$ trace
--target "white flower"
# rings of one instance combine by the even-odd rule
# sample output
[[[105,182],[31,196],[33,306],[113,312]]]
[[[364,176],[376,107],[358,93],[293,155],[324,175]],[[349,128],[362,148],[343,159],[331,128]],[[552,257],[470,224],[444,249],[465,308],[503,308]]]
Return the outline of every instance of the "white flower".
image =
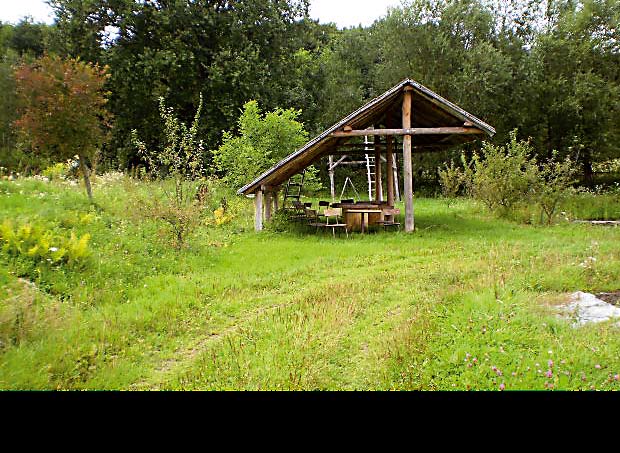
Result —
[[[54,252],[58,251],[58,248],[56,247],[51,247],[50,246],[49,251]]]

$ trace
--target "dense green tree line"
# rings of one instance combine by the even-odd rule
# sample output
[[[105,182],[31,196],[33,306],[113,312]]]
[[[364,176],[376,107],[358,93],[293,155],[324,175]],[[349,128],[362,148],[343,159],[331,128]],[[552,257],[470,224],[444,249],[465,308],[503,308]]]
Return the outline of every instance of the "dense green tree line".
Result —
[[[333,25],[318,24],[308,17],[309,0],[50,0],[58,18],[53,26],[24,22],[0,27],[0,81],[1,99],[0,135],[8,138],[15,111],[10,66],[20,59],[37,57],[46,51],[110,66],[108,88],[112,95],[109,107],[115,119],[111,140],[104,149],[102,163],[126,169],[141,162],[130,140],[130,130],[137,129],[148,146],[157,146],[162,135],[158,119],[158,99],[161,95],[185,121],[191,119],[201,93],[204,101],[200,129],[207,150],[215,150],[222,144],[222,131],[233,128],[244,104],[255,99],[264,111],[293,108],[302,110],[299,119],[312,136],[404,78],[413,78],[493,125],[498,131],[495,141],[505,142],[516,127],[521,138],[531,137],[535,151],[545,158],[555,150],[579,163],[584,179],[592,178],[592,164],[620,156],[620,2],[616,0],[523,0],[510,3],[498,0],[415,0],[393,9],[371,26],[339,30]],[[450,153],[429,154],[417,162],[421,172],[450,157]],[[207,152],[205,166],[214,169],[212,152]],[[3,147],[14,144],[3,137]]]

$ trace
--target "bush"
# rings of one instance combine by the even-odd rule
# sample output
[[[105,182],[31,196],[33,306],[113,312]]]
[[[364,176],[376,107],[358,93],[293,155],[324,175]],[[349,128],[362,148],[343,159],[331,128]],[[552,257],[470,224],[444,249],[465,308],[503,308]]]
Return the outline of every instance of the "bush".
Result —
[[[50,181],[55,180],[64,179],[69,171],[69,167],[67,163],[56,163],[44,169],[41,173],[43,176],[47,177]]]
[[[466,179],[466,175],[462,168],[456,166],[452,160],[449,165],[446,163],[444,168],[438,170],[438,174],[440,183],[442,196],[448,200],[448,207],[453,200],[457,197],[465,183]]]
[[[575,180],[576,166],[570,159],[558,162],[556,151],[548,161],[540,163],[532,156],[534,150],[528,141],[517,141],[515,129],[510,135],[510,142],[505,146],[495,146],[485,141],[480,155],[474,152],[472,160],[466,164],[464,157],[465,169],[463,173],[452,165],[441,172],[442,186],[447,193],[453,193],[458,189],[457,184],[460,177],[464,181],[468,192],[473,198],[479,200],[490,210],[502,216],[520,219],[532,223],[531,206],[537,206],[540,210],[540,223],[545,222],[550,225],[557,214],[559,205],[569,194]]]
[[[197,139],[198,127],[202,106],[202,96],[200,96],[200,102],[190,129],[176,117],[172,109],[165,106],[164,99],[160,96],[160,115],[164,125],[165,141],[162,145],[162,150],[156,150],[148,149],[144,143],[138,137],[136,130],[132,130],[132,143],[136,146],[141,157],[147,161],[152,175],[169,181],[173,186],[172,190],[163,190],[163,198],[146,201],[144,205],[148,216],[163,221],[168,225],[173,245],[176,249],[181,249],[185,244],[188,236],[200,222],[204,206],[201,195],[201,189],[204,185],[202,178],[204,174],[203,161],[203,141]]]
[[[32,225],[28,223],[14,227],[10,220],[5,220],[0,226],[0,244],[2,253],[8,256],[28,259],[34,263],[47,263],[51,265],[75,265],[82,264],[90,254],[88,246],[90,235],[86,234],[80,238],[73,231],[68,239],[38,225]]]
[[[531,189],[537,182],[539,175],[535,159],[529,157],[532,148],[529,142],[517,141],[515,130],[510,133],[510,142],[505,146],[495,146],[488,142],[484,143],[481,154],[474,153],[471,162],[467,165],[465,181],[468,193],[474,198],[482,202],[488,209],[501,215],[509,213],[516,203],[526,200],[532,195]]]
[[[246,103],[238,120],[238,135],[233,131],[225,131],[223,135],[222,144],[219,148],[213,151],[214,161],[217,170],[228,185],[234,188],[238,188],[251,181],[285,157],[303,145],[307,140],[308,135],[303,126],[297,119],[301,112],[293,109],[284,110],[279,108],[264,114],[261,111],[257,101],[251,101]],[[316,181],[316,171],[310,170],[306,175],[310,184]]]

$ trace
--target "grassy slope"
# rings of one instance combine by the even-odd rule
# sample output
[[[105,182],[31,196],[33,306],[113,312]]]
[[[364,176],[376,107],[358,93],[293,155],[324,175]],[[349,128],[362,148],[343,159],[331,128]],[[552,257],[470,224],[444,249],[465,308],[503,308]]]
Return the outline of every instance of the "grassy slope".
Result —
[[[546,229],[490,219],[471,203],[463,200],[448,209],[440,200],[416,200],[416,235],[393,232],[333,239],[328,235],[252,232],[251,212],[239,216],[231,226],[202,228],[184,253],[173,252],[159,238],[158,225],[138,214],[139,198],[155,193],[159,187],[124,180],[95,186],[99,208],[92,211],[80,189],[25,180],[0,183],[0,216],[46,223],[60,232],[91,233],[93,256],[87,270],[44,269],[36,282],[41,292],[16,279],[23,267],[4,258],[0,267],[1,330],[0,388],[218,389],[497,389],[503,382],[507,389],[618,389],[620,383],[612,378],[620,369],[618,329],[608,324],[574,329],[554,316],[552,308],[564,292],[620,290],[620,229],[563,224]],[[94,220],[84,224],[74,219],[91,210]],[[580,267],[591,255],[597,260]]]

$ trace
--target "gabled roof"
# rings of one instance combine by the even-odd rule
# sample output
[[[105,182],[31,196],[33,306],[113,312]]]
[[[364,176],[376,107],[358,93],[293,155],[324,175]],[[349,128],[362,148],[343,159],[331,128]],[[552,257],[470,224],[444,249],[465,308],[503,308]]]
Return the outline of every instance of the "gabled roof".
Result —
[[[402,98],[405,87],[409,86],[413,88],[412,127],[426,128],[431,127],[468,126],[476,128],[490,136],[495,134],[496,129],[417,82],[410,79],[406,79],[350,114],[285,158],[251,182],[238,190],[237,194],[250,194],[264,186],[278,186],[294,175],[334,149],[344,139],[332,136],[334,132],[343,131],[346,126],[356,129],[365,129],[374,124],[394,125],[401,127]],[[432,135],[416,136],[415,143],[419,146],[433,146],[438,149],[445,148],[477,139],[475,135],[453,135]]]

